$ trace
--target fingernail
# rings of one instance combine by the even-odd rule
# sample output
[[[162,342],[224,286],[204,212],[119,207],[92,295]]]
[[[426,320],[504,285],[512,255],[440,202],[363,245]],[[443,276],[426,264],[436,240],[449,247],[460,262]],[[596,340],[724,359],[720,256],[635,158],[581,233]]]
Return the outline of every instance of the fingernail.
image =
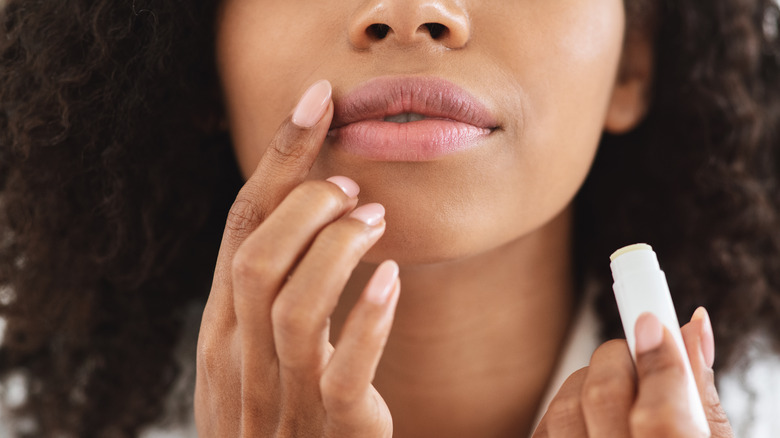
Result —
[[[345,194],[350,198],[354,198],[358,196],[360,189],[356,182],[351,179],[347,177],[341,176],[332,176],[326,180],[340,187]]]
[[[691,321],[698,320],[702,320],[700,339],[700,347],[706,364],[709,368],[713,368],[715,355],[714,336],[711,321],[707,311],[704,307],[698,307],[693,314]]]
[[[373,226],[379,223],[385,217],[385,209],[381,204],[375,203],[371,203],[358,207],[350,213],[349,217],[359,220],[370,226]]]
[[[377,304],[384,304],[387,300],[394,287],[397,278],[399,273],[399,268],[396,262],[389,260],[382,263],[377,269],[373,275],[367,286],[366,295],[366,299]]]
[[[292,118],[292,122],[296,125],[303,128],[310,128],[317,124],[323,116],[328,108],[332,92],[331,84],[326,80],[320,80],[309,87],[300,100],[295,109]]]
[[[659,347],[663,340],[663,326],[654,314],[648,313],[643,313],[638,319],[635,327],[636,341],[635,345],[637,354],[644,353],[655,349]]]

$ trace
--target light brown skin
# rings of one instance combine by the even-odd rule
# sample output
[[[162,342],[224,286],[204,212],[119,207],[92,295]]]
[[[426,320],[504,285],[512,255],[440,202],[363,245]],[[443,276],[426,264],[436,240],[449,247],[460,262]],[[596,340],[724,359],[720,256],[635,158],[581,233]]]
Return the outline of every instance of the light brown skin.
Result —
[[[571,243],[571,201],[589,170],[602,131],[626,132],[638,123],[646,111],[652,61],[647,38],[630,38],[623,53],[625,19],[621,0],[507,2],[496,0],[320,0],[225,0],[218,18],[217,56],[236,154],[247,181],[229,216],[199,339],[196,396],[196,419],[200,436],[321,437],[496,437],[528,435],[572,317]],[[332,103],[314,128],[297,127],[289,117],[303,91],[319,78],[331,81],[335,100],[365,80],[385,74],[438,76],[456,82],[483,100],[501,122],[501,129],[485,146],[429,163],[368,162],[334,152],[326,135],[333,113]],[[609,341],[594,354],[590,367],[573,374],[558,394],[534,435],[538,437],[617,436],[689,436],[692,425],[679,392],[684,376],[679,371],[679,359],[668,338],[658,347],[639,355],[636,374],[624,341]],[[701,318],[685,325],[683,333],[715,437],[732,436],[714,389],[709,354],[714,347]],[[367,300],[363,289],[377,264],[391,257],[402,269],[387,301],[378,305]],[[377,201],[387,208],[386,220],[372,227],[347,216],[357,205]],[[322,180],[334,175],[347,175],[361,186],[360,199],[350,198],[336,185]],[[381,42],[368,39],[364,28],[379,21],[394,30]],[[419,25],[429,22],[443,23],[451,31],[445,39],[434,40]]]

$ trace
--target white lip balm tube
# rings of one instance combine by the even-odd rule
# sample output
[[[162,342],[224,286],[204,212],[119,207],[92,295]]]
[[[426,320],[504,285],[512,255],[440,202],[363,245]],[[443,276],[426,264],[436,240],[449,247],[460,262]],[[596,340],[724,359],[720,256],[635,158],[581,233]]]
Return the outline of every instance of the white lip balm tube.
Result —
[[[636,364],[635,337],[634,330],[638,317],[645,312],[653,313],[670,332],[677,346],[684,363],[687,377],[687,385],[688,401],[692,418],[696,425],[708,438],[711,434],[692,371],[665,275],[661,269],[655,252],[650,245],[640,243],[621,248],[611,255],[611,268],[614,281],[613,288],[627,341],[632,357]]]

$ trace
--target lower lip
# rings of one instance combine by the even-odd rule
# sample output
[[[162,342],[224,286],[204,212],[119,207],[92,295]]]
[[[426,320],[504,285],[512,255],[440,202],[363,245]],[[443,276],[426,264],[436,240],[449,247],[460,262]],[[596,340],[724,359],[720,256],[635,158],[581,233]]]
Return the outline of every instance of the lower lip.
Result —
[[[349,153],[372,160],[383,161],[429,161],[477,146],[479,140],[488,136],[492,130],[450,120],[434,119],[426,119],[407,123],[396,123],[377,120],[370,120],[353,123],[330,131],[328,135],[336,140],[337,147]]]

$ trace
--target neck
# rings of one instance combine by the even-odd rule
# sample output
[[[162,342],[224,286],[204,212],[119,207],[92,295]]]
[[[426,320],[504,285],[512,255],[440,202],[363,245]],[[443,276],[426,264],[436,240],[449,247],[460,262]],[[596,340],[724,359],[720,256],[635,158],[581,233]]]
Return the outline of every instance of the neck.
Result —
[[[488,252],[460,260],[421,266],[401,266],[402,289],[392,332],[373,383],[393,412],[395,436],[404,438],[437,436],[460,437],[498,437],[527,435],[556,363],[572,315],[571,212],[567,210],[539,230]],[[361,265],[356,269],[333,321],[334,340],[347,314],[375,266]]]

